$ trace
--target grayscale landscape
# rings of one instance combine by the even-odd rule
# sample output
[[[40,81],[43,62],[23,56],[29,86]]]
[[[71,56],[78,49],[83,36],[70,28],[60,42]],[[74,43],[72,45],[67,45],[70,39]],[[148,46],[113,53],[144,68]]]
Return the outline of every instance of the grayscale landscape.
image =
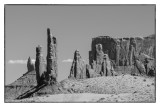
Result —
[[[26,102],[24,103],[43,102],[65,102],[109,103],[155,103],[156,101],[156,48],[156,36],[154,26],[146,26],[146,22],[152,23],[154,25],[154,5],[139,6],[138,9],[135,5],[129,6],[97,6],[57,6],[51,5],[45,8],[52,12],[51,8],[53,8],[53,19],[51,12],[45,13],[47,11],[42,9],[42,7],[22,6],[7,5],[6,7],[6,61],[5,81],[15,77],[19,77],[5,84],[5,102],[9,103],[12,102],[19,103]],[[48,15],[46,18],[48,24],[54,19],[55,26],[47,27],[49,24],[41,28],[38,24],[43,21],[35,22],[42,19],[38,16]],[[95,28],[92,26],[98,24],[108,27],[113,27],[108,37],[109,30],[103,29],[99,27]],[[124,13],[130,13],[134,15],[133,19],[140,19],[132,21],[132,18],[127,19],[130,15]],[[111,36],[120,32],[121,31],[128,35]],[[22,25],[17,28],[12,26],[17,22]],[[104,15],[104,20],[99,20],[103,17],[101,16],[96,17],[96,14]],[[30,36],[23,36],[24,32],[29,32]],[[26,57],[29,59],[26,60],[15,60]],[[23,16],[20,11],[31,16]],[[93,25],[89,25],[89,20],[93,20]],[[107,9],[112,10],[107,14],[103,14],[108,11]],[[141,17],[146,15],[149,15],[146,19]],[[63,17],[71,17],[74,19],[66,19]],[[32,26],[30,26],[23,28],[23,26],[28,24]],[[120,21],[115,21],[115,16]],[[80,28],[75,28],[83,23]],[[75,15],[81,15],[82,19]],[[17,17],[21,17],[19,20],[13,17]],[[113,20],[109,26],[105,22],[109,23]],[[89,17],[94,14],[95,18]],[[37,32],[43,33],[38,36]],[[77,20],[77,23],[75,24],[73,20]],[[35,31],[34,25],[38,27]],[[12,11],[16,14],[12,16]],[[63,15],[68,12],[68,16]],[[122,22],[126,24],[116,24]],[[22,71],[25,67],[27,71]],[[37,8],[40,8],[44,11],[41,11]],[[31,22],[33,23],[27,23],[27,20]],[[73,23],[78,26],[72,26]],[[118,28],[111,24],[119,26]],[[99,12],[103,10],[103,12],[99,14]],[[54,16],[57,14],[61,14],[58,16]],[[106,17],[112,16],[110,19]],[[121,14],[116,14],[121,11]],[[97,12],[93,11],[95,8]],[[84,36],[82,32],[86,33]],[[16,36],[9,36],[13,34]],[[150,15],[151,18],[147,19]],[[124,17],[121,20],[120,17]],[[71,30],[72,27],[75,30]],[[81,32],[83,36],[80,36]],[[76,33],[79,36],[75,36]],[[124,31],[123,27],[126,28]],[[143,33],[148,31],[148,33]],[[131,21],[126,22],[127,20]],[[128,36],[129,34],[133,35]]]

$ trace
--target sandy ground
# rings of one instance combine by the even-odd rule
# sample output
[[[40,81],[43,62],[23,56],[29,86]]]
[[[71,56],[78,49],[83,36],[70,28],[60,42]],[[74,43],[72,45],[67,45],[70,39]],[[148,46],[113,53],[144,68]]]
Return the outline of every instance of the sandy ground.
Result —
[[[127,102],[144,102],[148,103],[150,102],[154,102],[154,97],[153,99],[152,95],[144,95],[137,93],[126,93],[115,95],[117,94],[102,94],[86,93],[82,93],[78,94],[61,94],[53,95],[49,95],[38,97],[28,98],[20,100],[13,100],[8,102],[108,102],[110,103],[117,102],[121,103],[125,102],[129,103]]]
[[[59,89],[59,90],[63,92],[59,94],[51,94],[53,93],[47,94],[42,94],[41,96],[37,96],[29,98],[27,98],[19,100],[7,100],[4,102],[110,102],[108,103],[117,102],[141,102],[146,103],[155,102],[155,78],[141,77],[137,76],[125,75],[120,75],[122,76],[112,77],[102,77],[94,78],[83,80],[71,80],[67,79],[61,82]],[[40,90],[40,92],[46,92],[48,88],[46,87],[47,89],[43,88],[45,89]],[[64,93],[64,90],[68,91],[66,92],[68,93]]]

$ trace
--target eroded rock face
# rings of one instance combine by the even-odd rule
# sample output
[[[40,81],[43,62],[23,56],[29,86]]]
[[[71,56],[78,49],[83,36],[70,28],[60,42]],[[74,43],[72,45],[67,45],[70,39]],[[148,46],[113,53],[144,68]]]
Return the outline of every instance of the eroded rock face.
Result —
[[[83,79],[86,78],[86,67],[84,66],[86,66],[83,60],[80,55],[79,51],[77,49],[74,54],[74,57],[71,68],[69,78]]]
[[[155,65],[155,60],[151,60],[147,59],[145,61],[145,65],[144,65],[146,70],[146,74],[149,76],[155,76],[156,72],[155,73],[156,67],[155,68],[156,63]]]
[[[104,55],[102,48],[102,45],[101,44],[97,44],[96,47],[96,73],[100,74],[99,73],[101,72],[102,68],[103,59]]]
[[[135,60],[135,56],[137,57],[142,53],[151,57],[151,58],[155,58],[155,35],[152,35],[147,37],[141,38],[142,37],[128,38],[112,38],[108,36],[100,36],[92,39],[91,51],[89,51],[89,64],[90,64],[92,69],[95,69],[95,61],[97,61],[97,49],[97,45],[100,44],[102,45],[103,49],[101,49],[103,52],[103,54],[108,54],[109,58],[111,61],[115,66],[117,71],[120,70],[120,73],[123,67],[131,67],[128,69],[132,69],[136,62]],[[140,60],[139,61],[144,65],[144,62]],[[101,66],[100,68],[99,66],[97,71],[100,71]],[[98,63],[101,63],[101,60],[99,60]],[[98,56],[98,59],[102,59],[103,58],[99,58]],[[139,63],[138,61],[137,63]],[[151,63],[150,65],[152,65]]]
[[[36,49],[36,63],[35,61],[36,75],[37,83],[38,85],[42,84],[45,79],[44,75],[45,77],[46,68],[44,59],[42,53],[42,47],[40,46],[39,45]]]
[[[27,62],[27,66],[28,72],[32,71],[36,68],[34,68],[34,64],[32,62],[30,57],[29,57]]]
[[[102,65],[102,69],[100,74],[103,76],[115,76],[116,74],[114,70],[113,65],[112,65],[110,60],[108,56],[108,54],[104,54],[103,59]]]
[[[115,74],[115,73],[112,62],[111,62],[109,57],[108,54],[104,54],[102,45],[101,44],[97,44],[95,48],[96,48],[95,51],[96,51],[95,56],[94,60],[95,58],[95,60],[92,61],[92,69],[90,72],[91,72],[92,76],[89,77],[93,77],[93,74],[94,74],[94,78],[96,76],[114,76]],[[95,73],[93,73],[92,74],[92,70],[94,71]],[[108,53],[107,51],[106,53]]]
[[[86,64],[86,78],[90,78],[90,69],[91,69],[89,64]]]
[[[155,76],[155,71],[156,67],[155,64],[156,66],[155,59],[143,53],[141,53],[138,57],[139,60],[144,64],[146,72],[146,75],[151,76]]]
[[[146,70],[144,64],[140,61],[136,59],[135,62],[135,66],[136,66],[138,70],[141,75],[145,75],[146,74]]]
[[[89,63],[91,66],[94,60],[95,62],[97,57],[96,56],[97,51],[96,46],[97,44],[101,44],[103,48],[102,50],[104,54],[108,54],[110,59],[114,60],[115,62],[116,56],[117,52],[116,54],[116,50],[117,46],[116,48],[117,44],[116,46],[117,42],[116,39],[112,38],[108,36],[99,36],[101,37],[93,38],[92,40],[91,51],[89,53]]]
[[[57,64],[57,42],[55,37],[53,37],[51,33],[49,27],[47,30],[47,37],[48,35],[47,44],[48,42],[47,49],[47,78],[49,82],[54,83],[57,81],[57,67],[58,69]]]

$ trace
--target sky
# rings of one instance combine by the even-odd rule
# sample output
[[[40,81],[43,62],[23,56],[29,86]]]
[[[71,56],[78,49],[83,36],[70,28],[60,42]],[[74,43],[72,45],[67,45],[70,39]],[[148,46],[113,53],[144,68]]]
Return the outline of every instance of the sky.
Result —
[[[69,76],[71,66],[74,53],[75,50],[78,49],[82,58],[88,63],[89,54],[88,54],[91,47],[92,38],[99,36],[122,37],[142,37],[150,35],[155,33],[155,5],[84,5],[23,5],[5,5],[5,85],[13,82],[25,73],[27,72],[27,66],[26,62],[29,56],[31,57],[34,63],[36,56],[36,46],[41,45],[42,47],[44,59],[46,58],[47,48],[47,28],[50,28],[53,35],[57,38],[58,46],[58,81],[61,81]]]

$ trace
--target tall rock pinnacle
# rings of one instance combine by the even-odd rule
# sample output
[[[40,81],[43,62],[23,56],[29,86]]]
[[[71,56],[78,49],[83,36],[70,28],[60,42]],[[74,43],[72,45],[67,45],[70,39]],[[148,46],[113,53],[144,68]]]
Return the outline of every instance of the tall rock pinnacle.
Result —
[[[32,62],[30,57],[29,57],[27,62],[27,66],[28,72],[32,71],[36,68],[34,68],[34,64]]]
[[[83,79],[86,78],[86,70],[85,66],[86,66],[83,60],[80,55],[79,51],[77,49],[74,54],[74,57],[71,68],[69,78]]]
[[[96,64],[97,64],[96,68],[96,72],[99,73],[101,72],[103,59],[104,54],[102,45],[101,44],[97,44],[96,47]]]
[[[37,84],[39,85],[43,82],[44,78],[43,76],[46,74],[44,74],[46,70],[44,59],[42,53],[42,48],[43,47],[39,46],[37,47],[36,48],[36,63],[35,61],[36,72]]]
[[[47,47],[47,75],[48,77],[47,78],[49,82],[54,83],[57,81],[57,42],[55,37],[53,37],[51,33],[49,27],[47,30],[47,37],[48,35],[47,44],[48,42]]]

